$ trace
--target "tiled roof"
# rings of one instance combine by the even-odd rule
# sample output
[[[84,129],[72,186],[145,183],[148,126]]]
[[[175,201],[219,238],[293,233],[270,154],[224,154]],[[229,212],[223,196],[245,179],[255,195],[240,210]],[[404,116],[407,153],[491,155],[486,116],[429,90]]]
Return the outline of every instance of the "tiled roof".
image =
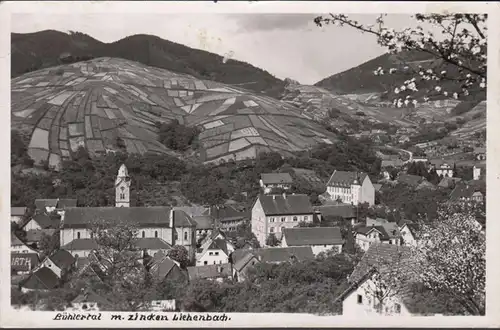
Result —
[[[225,264],[218,264],[198,266],[192,267],[188,267],[188,272],[190,280],[197,279],[207,279],[214,278],[229,277],[232,275],[231,264],[227,263]]]
[[[59,283],[59,279],[55,273],[50,269],[46,267],[42,267],[32,274],[24,281],[21,283],[21,287],[28,289],[39,290],[48,290],[53,289],[57,287]]]
[[[75,263],[76,259],[67,251],[63,249],[58,249],[60,250],[55,251],[49,258],[55,265],[62,269],[68,268]]]
[[[11,216],[24,216],[27,210],[27,208],[25,207],[11,207]]]
[[[74,239],[69,243],[63,246],[62,249],[69,251],[92,250],[96,250],[98,247],[97,242],[93,239]]]
[[[345,219],[355,218],[356,217],[356,213],[355,209],[352,205],[348,204],[341,204],[337,205],[328,205],[318,206],[314,207],[315,210],[320,212],[322,216],[337,216],[341,217]]]
[[[377,230],[381,234],[380,236],[381,240],[388,240],[392,238],[396,238],[400,237],[400,231],[396,223],[387,222],[387,223],[380,224],[371,226],[364,226],[356,228],[356,232],[361,234],[366,235],[373,229]]]
[[[263,183],[263,184],[267,185],[268,184],[292,184],[293,180],[289,173],[262,173],[261,175],[261,179]]]
[[[63,228],[85,228],[93,221],[97,219],[103,219],[109,221],[123,221],[131,223],[136,223],[140,226],[145,227],[149,226],[160,227],[170,227],[170,207],[76,207],[74,208],[68,208],[65,213]],[[185,213],[181,211],[176,211],[175,220],[185,224]],[[180,213],[180,217],[176,216]]]
[[[397,179],[397,181],[411,186],[416,186],[421,183],[424,179],[424,177],[404,173],[400,173]]]
[[[32,221],[34,221],[43,229],[52,229],[59,228],[61,221],[59,217],[53,216],[51,217],[50,215],[43,213],[38,213],[33,216]]]
[[[280,262],[284,262],[289,261],[293,256],[299,261],[314,259],[314,255],[311,246],[298,246],[296,247],[284,247],[286,248],[278,247],[262,248],[254,250],[251,250],[251,252],[258,257],[261,262],[275,263]]]
[[[194,216],[193,219],[197,224],[196,228],[199,229],[209,229],[213,228],[214,219],[211,217],[207,215],[202,215],[200,216]]]
[[[36,209],[45,211],[45,208],[48,207],[56,207],[58,202],[58,199],[36,199],[35,202]]]
[[[480,190],[475,185],[471,185],[464,183],[460,183],[455,186],[455,187],[450,194],[450,200],[455,201],[459,200],[463,198],[471,198],[475,192],[477,192]]]
[[[335,170],[331,176],[327,184],[327,186],[349,187],[353,184],[356,179],[358,179],[360,184],[364,181],[367,175],[365,172],[342,171]]]
[[[161,252],[159,252],[154,255],[152,260],[150,264],[151,265],[150,272],[155,274],[159,278],[164,278],[170,273],[173,268],[178,267],[178,265],[171,259]]]
[[[245,254],[239,259],[235,262],[233,264],[234,269],[238,271],[241,271],[252,259],[256,262],[260,262],[259,261],[256,256],[251,253],[251,251],[247,251],[247,253]]]
[[[166,250],[171,249],[172,246],[164,240],[160,238],[138,238],[136,242],[136,246],[140,249],[162,250]]]
[[[250,212],[246,211],[241,211],[237,209],[232,205],[225,205],[220,207],[213,207],[207,210],[205,214],[213,217],[222,222],[226,221],[241,220],[246,218],[250,218]]]
[[[184,211],[180,210],[174,210],[173,215],[174,213],[174,227],[196,227],[196,222],[187,214]]]
[[[29,271],[37,267],[40,261],[37,253],[11,253],[11,269],[15,271]]]
[[[288,246],[298,246],[321,245],[342,245],[344,241],[339,227],[298,227],[294,228],[285,228],[283,232],[284,237]]]
[[[295,195],[260,195],[259,198],[265,214],[268,215],[285,215],[308,214],[312,214],[313,212],[312,206],[309,199],[309,196],[301,194]]]
[[[44,235],[51,236],[56,232],[56,229],[44,229],[42,230],[28,230],[26,233],[26,241],[29,242],[38,242],[42,239]]]
[[[218,238],[220,239],[215,239],[209,246],[207,250],[221,250],[227,255],[229,255],[228,248],[228,242],[224,239],[222,239]]]

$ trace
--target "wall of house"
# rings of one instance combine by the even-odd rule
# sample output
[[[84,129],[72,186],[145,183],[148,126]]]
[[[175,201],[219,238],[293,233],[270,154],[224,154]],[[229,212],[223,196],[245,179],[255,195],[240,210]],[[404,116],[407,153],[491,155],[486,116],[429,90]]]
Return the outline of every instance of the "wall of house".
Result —
[[[11,253],[37,253],[37,252],[24,244],[20,244],[22,245],[11,245]]]
[[[67,250],[73,257],[78,258],[87,258],[91,252],[93,250]]]
[[[228,257],[221,249],[212,249],[214,250],[209,250],[204,253],[197,256],[196,265],[197,266],[216,264],[224,264],[229,262]]]
[[[366,176],[365,180],[364,180],[360,189],[359,197],[358,201],[360,202],[358,203],[368,203],[372,207],[375,203],[375,190],[373,185],[369,177],[370,176]],[[357,205],[356,203],[353,205]]]
[[[62,269],[57,266],[48,258],[47,258],[36,268],[38,269],[43,267],[47,267],[53,271],[60,279],[62,275]]]
[[[351,187],[345,188],[347,187],[343,187],[327,186],[327,191],[330,196],[331,200],[336,200],[340,199],[345,203],[349,203],[353,202],[352,198],[352,194]]]
[[[257,200],[252,209],[251,222],[251,228],[252,232],[255,236],[261,246],[264,246],[267,237],[266,232],[267,234],[267,228],[266,217],[260,201],[261,200]]]
[[[378,232],[373,232],[368,235],[359,234],[357,234],[355,240],[362,250],[367,251],[371,243],[376,242],[380,242],[380,236]]]
[[[11,222],[16,222],[14,223],[20,224],[22,222],[23,218],[22,216],[11,216]]]
[[[22,228],[26,231],[31,230],[38,230],[42,229],[38,224],[37,222],[32,219]]]
[[[309,223],[313,221],[313,213],[309,214],[285,215],[283,216],[279,215],[269,216],[265,217],[267,224],[267,228],[266,239],[269,234],[274,233],[277,238],[280,239],[282,238],[282,230],[285,228],[293,228],[298,226],[299,222],[307,222]]]
[[[412,246],[416,246],[416,241],[413,235],[406,225],[404,227],[400,229],[401,235],[404,243],[403,244],[403,245]]]
[[[342,315],[347,316],[358,317],[364,315],[373,315],[378,313],[375,305],[380,302],[375,298],[373,294],[375,287],[372,282],[369,280],[361,284],[357,289],[352,292],[343,300],[342,307]],[[382,315],[394,315],[409,316],[411,315],[404,305],[400,303],[398,298],[389,293],[389,295],[383,300],[382,311]],[[399,304],[401,309],[400,313],[395,313],[395,308],[396,304]]]
[[[140,228],[138,231],[137,236],[139,238],[156,238],[154,237],[160,238],[166,241],[167,243],[172,244],[172,232],[171,228],[157,227],[148,227],[144,228]]]
[[[75,239],[86,239],[90,238],[91,234],[89,229],[84,228],[65,228],[60,231],[60,245],[61,247],[71,242]]]
[[[474,167],[473,170],[473,180],[479,180],[481,175],[481,168],[477,167]]]
[[[324,252],[334,249],[338,252],[335,253],[340,253],[342,248],[342,245],[313,245],[311,246],[313,254],[316,256],[321,253]]]
[[[190,260],[194,261],[196,250],[196,227],[177,227],[175,228],[177,235],[176,240],[172,243],[168,242],[173,245],[180,245],[185,247],[188,252]]]
[[[198,241],[202,236],[207,235],[207,236],[211,234],[212,233],[212,229],[197,229],[196,232],[196,240]]]

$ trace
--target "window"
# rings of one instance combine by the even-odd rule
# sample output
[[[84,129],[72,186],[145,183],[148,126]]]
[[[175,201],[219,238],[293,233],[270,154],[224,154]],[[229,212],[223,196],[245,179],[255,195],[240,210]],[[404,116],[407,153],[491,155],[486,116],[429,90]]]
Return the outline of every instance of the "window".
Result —
[[[297,216],[294,216],[293,219],[294,222],[298,221],[298,220]]]
[[[213,254],[213,252],[209,252],[209,256],[212,256]]]
[[[397,303],[396,302],[394,306],[395,312],[396,313],[400,314],[401,312],[401,305]]]
[[[216,252],[214,253],[216,257],[217,256],[219,255],[219,252]]]
[[[363,297],[362,296],[358,294],[357,297],[357,302],[358,304],[362,304],[363,302]]]
[[[145,231],[142,231],[142,238],[145,238]]]
[[[204,261],[204,265],[207,265],[208,263],[208,261]]]
[[[280,227],[280,231],[283,232],[285,228],[286,227]]]
[[[155,231],[155,238],[159,237],[158,236],[158,231]]]
[[[308,216],[304,216],[304,221],[308,221]]]
[[[188,232],[186,232],[188,231],[184,232],[184,240],[187,240],[188,238]]]
[[[120,193],[120,199],[123,200],[125,199],[125,194],[124,193]]]
[[[270,233],[274,233],[274,227],[270,227],[269,231]]]
[[[286,221],[286,217],[281,217],[281,222],[285,222]]]
[[[80,239],[80,232],[77,232],[77,239]]]
[[[93,238],[93,232],[90,233],[90,238]]]
[[[270,220],[270,222],[275,222],[275,218],[273,217],[271,217]]]

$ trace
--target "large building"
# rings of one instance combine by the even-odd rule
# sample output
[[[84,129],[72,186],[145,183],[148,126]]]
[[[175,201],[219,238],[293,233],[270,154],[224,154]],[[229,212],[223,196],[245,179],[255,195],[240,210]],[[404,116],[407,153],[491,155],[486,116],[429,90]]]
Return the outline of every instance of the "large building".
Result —
[[[314,212],[308,196],[301,194],[291,195],[283,194],[281,195],[260,195],[254,204],[252,210],[252,231],[255,235],[261,246],[265,246],[267,237],[271,234],[275,234],[278,239],[281,239],[283,228],[292,228],[296,226],[301,222],[312,222]]]
[[[327,184],[327,193],[330,199],[332,200],[355,205],[367,203],[371,206],[375,204],[375,189],[368,175],[363,172],[359,172],[339,171],[335,170],[331,176]]]
[[[139,249],[152,253],[161,251],[165,252],[174,245],[182,245],[188,250],[190,257],[194,259],[196,244],[196,222],[187,214],[183,211],[166,206],[148,207],[130,207],[130,190],[131,180],[124,164],[118,170],[118,176],[115,182],[116,200],[116,207],[78,207],[66,208],[60,235],[60,246],[66,249],[75,256],[86,257],[96,246],[91,229],[92,223],[97,220],[126,222],[137,226],[137,244]]]

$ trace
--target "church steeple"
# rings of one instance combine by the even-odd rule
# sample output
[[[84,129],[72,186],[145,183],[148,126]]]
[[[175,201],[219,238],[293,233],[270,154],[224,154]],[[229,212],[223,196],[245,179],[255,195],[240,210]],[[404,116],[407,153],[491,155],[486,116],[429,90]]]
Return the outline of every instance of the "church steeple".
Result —
[[[119,169],[117,177],[115,181],[115,207],[130,207],[130,189],[131,181],[126,167],[123,163]]]

